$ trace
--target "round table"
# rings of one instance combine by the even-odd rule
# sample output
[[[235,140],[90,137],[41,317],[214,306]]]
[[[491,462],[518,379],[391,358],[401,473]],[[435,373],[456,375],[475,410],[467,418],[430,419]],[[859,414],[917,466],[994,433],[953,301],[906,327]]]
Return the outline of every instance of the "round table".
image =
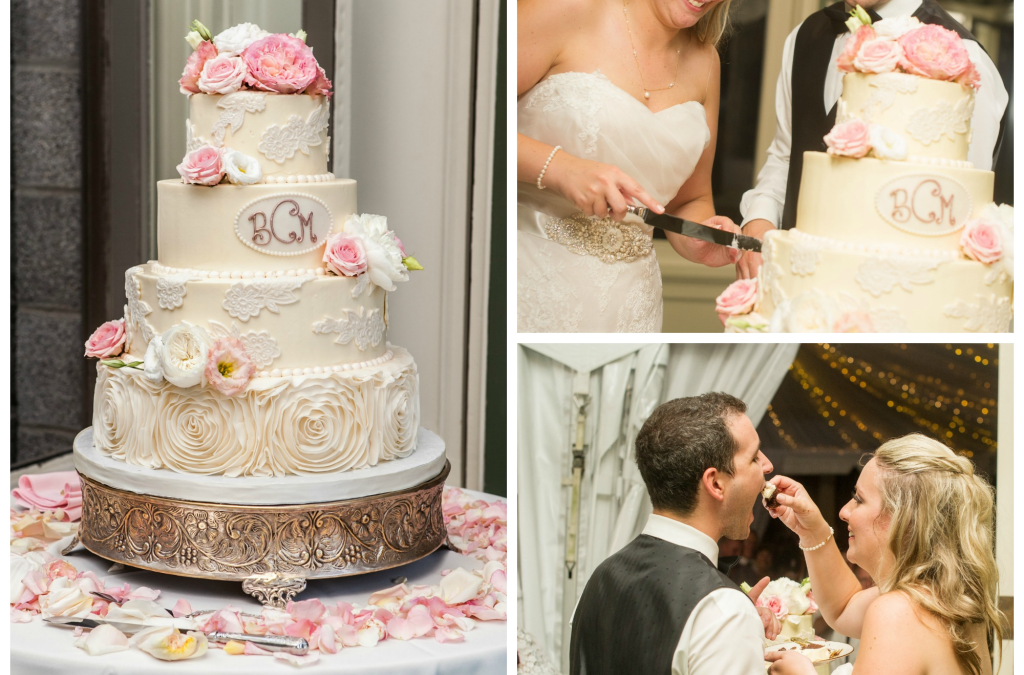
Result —
[[[296,666],[267,656],[230,656],[221,649],[210,649],[201,658],[174,662],[160,661],[136,648],[95,657],[76,647],[72,629],[47,625],[38,615],[29,623],[11,623],[11,672],[15,675],[144,675],[169,673],[211,675],[296,672]],[[388,638],[372,648],[360,647],[344,648],[336,654],[321,654],[318,663],[300,667],[303,673],[361,674],[460,675],[501,673],[507,670],[508,622],[478,621],[461,643],[439,643],[432,637],[404,641]],[[181,597],[189,602],[193,610],[218,610],[230,605],[243,612],[260,613],[260,603],[243,593],[238,583],[184,578],[126,567],[119,573],[108,574],[111,563],[79,547],[70,556],[62,556],[81,572],[92,570],[109,586],[130,583],[133,590],[142,585],[162,592],[157,602],[170,609]],[[406,577],[408,585],[437,585],[443,570],[461,567],[470,570],[484,567],[477,559],[441,549],[421,560],[395,569],[348,578],[312,580],[296,600],[320,599],[326,606],[342,601],[365,606],[371,593],[394,586],[396,577]],[[70,537],[52,545],[49,552],[61,558],[60,550],[70,542]],[[490,502],[501,498],[465,491]]]

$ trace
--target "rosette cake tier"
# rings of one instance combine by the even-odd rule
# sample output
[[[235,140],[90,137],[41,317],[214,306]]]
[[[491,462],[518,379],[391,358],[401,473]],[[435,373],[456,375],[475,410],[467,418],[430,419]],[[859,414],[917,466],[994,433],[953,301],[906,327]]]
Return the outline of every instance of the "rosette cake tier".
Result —
[[[410,352],[387,342],[388,294],[418,266],[382,217],[356,213],[356,182],[328,174],[329,83],[300,37],[267,34],[245,23],[215,38],[198,39],[180,85],[190,95],[186,158],[178,168],[183,180],[158,182],[158,260],[126,270],[124,318],[103,325],[86,344],[86,355],[99,358],[92,427],[75,440],[75,463],[83,478],[82,544],[99,555],[131,565],[182,575],[245,581],[245,589],[271,604],[281,604],[304,586],[306,578],[358,574],[410,562],[435,550],[445,539],[440,497],[448,469],[442,439],[419,427],[418,371]],[[286,64],[266,77],[251,56],[253,51]]]
[[[720,298],[720,314],[728,330],[788,332],[1007,332],[1012,315],[1013,261],[1012,207],[993,205],[993,172],[975,169],[968,160],[977,75],[958,36],[942,28],[903,21],[896,27],[863,25],[850,39],[838,66],[845,72],[833,130],[823,139],[828,152],[804,152],[795,229],[768,232],[763,243],[763,262],[757,281],[738,282]],[[953,79],[930,79],[940,75],[914,72],[914,46],[937,41],[962,52],[967,69]],[[878,72],[860,72],[869,66]]]

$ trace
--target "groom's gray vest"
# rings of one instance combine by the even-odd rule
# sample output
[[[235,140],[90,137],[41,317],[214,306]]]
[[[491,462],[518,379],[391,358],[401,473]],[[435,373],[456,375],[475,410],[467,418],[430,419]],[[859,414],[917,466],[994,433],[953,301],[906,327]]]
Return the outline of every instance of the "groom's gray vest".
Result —
[[[703,598],[718,588],[739,588],[701,553],[649,535],[642,534],[599,565],[587,583],[575,612],[571,640],[571,675],[623,675],[637,673],[648,675],[670,675],[673,656],[689,616]]]
[[[797,34],[793,53],[792,84],[792,139],[787,188],[781,227],[786,230],[795,227],[804,151],[826,152],[826,147],[823,139],[835,124],[836,106],[826,112],[823,105],[824,86],[828,70],[836,67],[830,56],[839,31],[836,16],[846,13],[845,2],[838,2],[809,16],[802,24]],[[923,23],[940,25],[959,34],[964,39],[976,41],[974,37],[933,0],[924,0],[913,16]],[[1006,119],[1005,113],[994,153],[998,154]]]

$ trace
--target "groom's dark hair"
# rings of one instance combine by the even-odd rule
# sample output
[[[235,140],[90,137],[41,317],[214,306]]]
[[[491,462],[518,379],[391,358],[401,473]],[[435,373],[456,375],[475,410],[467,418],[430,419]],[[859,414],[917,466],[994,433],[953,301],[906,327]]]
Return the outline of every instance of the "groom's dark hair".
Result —
[[[738,448],[737,443],[726,423],[732,416],[745,413],[746,403],[726,393],[714,392],[669,401],[656,408],[641,428],[635,443],[637,465],[645,483],[654,508],[679,515],[689,515],[696,506],[699,487],[704,472],[712,467],[731,476],[734,469],[734,456]]]

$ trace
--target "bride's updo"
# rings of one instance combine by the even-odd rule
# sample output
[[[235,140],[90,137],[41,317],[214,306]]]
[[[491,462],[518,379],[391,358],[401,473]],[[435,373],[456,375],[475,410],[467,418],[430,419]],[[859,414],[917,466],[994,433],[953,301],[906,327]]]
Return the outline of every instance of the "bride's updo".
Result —
[[[889,573],[877,580],[880,592],[903,591],[919,606],[929,611],[947,627],[959,662],[971,675],[981,675],[981,659],[976,646],[968,634],[972,623],[984,626],[990,652],[1003,635],[1004,615],[997,609],[998,577],[993,544],[993,489],[983,478],[976,475],[973,464],[941,443],[920,434],[912,434],[883,443],[874,454],[879,470],[878,486],[883,499],[882,512],[891,518],[887,547],[894,562]]]

